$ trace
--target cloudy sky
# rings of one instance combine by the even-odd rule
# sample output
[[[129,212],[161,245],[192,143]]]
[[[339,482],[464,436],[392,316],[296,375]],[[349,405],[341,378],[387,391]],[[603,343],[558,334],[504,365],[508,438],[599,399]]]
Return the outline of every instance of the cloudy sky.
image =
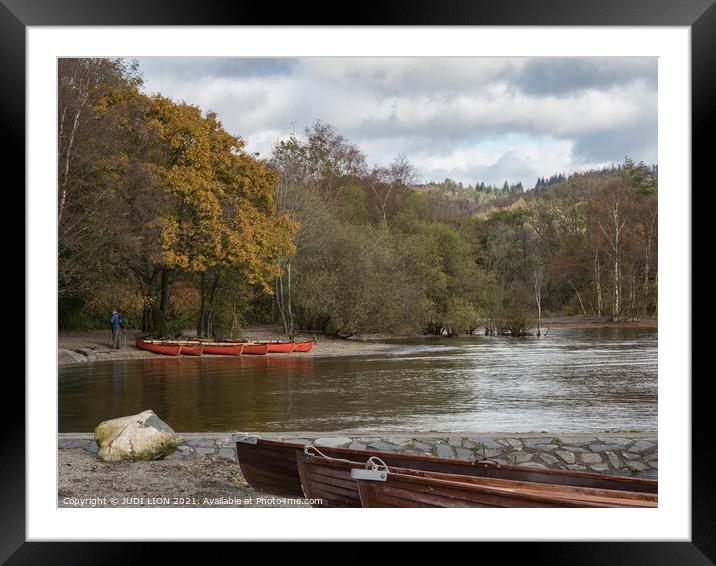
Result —
[[[626,154],[638,162],[657,163],[657,58],[303,58],[299,59],[243,58],[139,58],[147,90],[215,111],[228,131],[245,139],[247,150],[268,157],[275,142],[320,120],[334,125],[340,134],[357,144],[367,155],[369,164],[386,164],[403,152],[419,170],[422,182],[451,178],[469,185],[482,181],[493,184],[522,182],[525,188],[533,187],[537,177],[622,162]]]

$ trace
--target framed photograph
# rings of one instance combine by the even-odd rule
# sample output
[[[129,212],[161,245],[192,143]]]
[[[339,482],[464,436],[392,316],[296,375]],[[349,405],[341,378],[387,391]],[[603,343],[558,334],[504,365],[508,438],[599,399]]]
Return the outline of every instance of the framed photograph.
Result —
[[[705,136],[714,90],[716,11],[711,2],[543,5],[484,3],[386,5],[356,20],[318,25],[296,7],[279,16],[256,6],[191,6],[155,1],[137,10],[117,2],[110,8],[78,0],[61,4],[0,0],[0,41],[7,84],[1,112],[11,138],[9,162],[26,162],[26,373],[24,413],[6,421],[7,472],[3,480],[3,559],[11,563],[60,563],[68,556],[89,563],[108,558],[124,563],[142,541],[540,541],[540,545],[514,545],[515,553],[567,563],[711,563],[716,553],[705,386],[691,375],[691,186],[705,171]]]

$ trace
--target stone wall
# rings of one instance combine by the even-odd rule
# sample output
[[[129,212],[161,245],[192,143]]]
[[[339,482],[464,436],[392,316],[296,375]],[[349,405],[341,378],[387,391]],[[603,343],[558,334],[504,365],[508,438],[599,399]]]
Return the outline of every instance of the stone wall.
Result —
[[[411,435],[394,433],[385,435],[296,433],[179,433],[184,440],[178,451],[168,458],[188,458],[212,454],[236,461],[235,443],[237,439],[250,434],[266,438],[280,439],[307,444],[400,452],[470,460],[490,460],[498,463],[543,468],[556,468],[652,478],[658,478],[658,442],[656,434],[613,434],[575,435],[525,434],[476,434],[464,433],[448,436],[437,434]],[[64,433],[57,436],[59,449],[82,448],[96,454],[97,448],[91,433]]]

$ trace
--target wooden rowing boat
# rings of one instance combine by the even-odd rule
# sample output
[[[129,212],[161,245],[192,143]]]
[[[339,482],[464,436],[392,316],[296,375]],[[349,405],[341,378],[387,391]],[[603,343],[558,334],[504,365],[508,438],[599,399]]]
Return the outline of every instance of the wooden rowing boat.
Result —
[[[586,472],[504,465],[488,462],[477,462],[371,450],[359,450],[344,448],[318,447],[327,456],[363,463],[373,456],[377,456],[389,466],[435,472],[489,478],[536,482],[542,483],[649,493],[658,493],[658,480],[600,474]],[[303,496],[295,453],[303,451],[305,445],[275,440],[247,437],[237,441],[237,455],[242,473],[251,487],[261,492],[290,496]]]
[[[244,343],[233,344],[216,342],[205,343],[203,345],[203,354],[223,355],[238,356],[242,354]]]
[[[181,353],[181,345],[168,343],[158,340],[151,340],[136,338],[135,343],[136,347],[140,349],[164,355],[177,356]]]
[[[579,507],[658,508],[658,496],[654,494],[601,489],[484,478],[396,469],[385,472],[379,470],[351,469],[351,477],[357,484],[362,507],[441,507],[446,508],[467,507]],[[318,465],[319,470],[327,465],[323,462]]]
[[[378,459],[371,466],[343,459],[327,458],[316,454],[298,453],[297,458],[300,478],[305,497],[320,507],[375,507],[657,507],[657,495],[651,494],[510,480],[485,478],[397,468],[386,468]]]
[[[242,354],[247,355],[264,355],[268,353],[268,344],[264,343],[244,343],[243,346]]]

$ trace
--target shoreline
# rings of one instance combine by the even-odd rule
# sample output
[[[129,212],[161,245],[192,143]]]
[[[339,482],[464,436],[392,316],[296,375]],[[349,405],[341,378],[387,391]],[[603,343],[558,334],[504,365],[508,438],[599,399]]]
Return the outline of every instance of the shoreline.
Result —
[[[211,432],[205,433],[177,432],[184,440],[177,451],[160,460],[131,462],[105,462],[98,459],[93,433],[58,433],[58,507],[308,507],[307,500],[282,498],[254,491],[244,479],[236,458],[235,442],[246,436],[280,439],[305,444],[431,455],[446,458],[479,461],[487,460],[498,464],[583,471],[613,475],[658,479],[658,439],[656,431],[555,434],[543,432],[525,433],[396,433],[374,431],[363,433],[337,431],[317,433],[299,431],[287,433]]]
[[[600,328],[658,328],[658,319],[651,318],[634,321],[629,321],[613,322],[607,317],[595,317],[567,316],[569,317],[542,318],[541,330],[545,330],[549,328],[573,328],[577,329]]]
[[[140,331],[127,331],[127,346],[118,350],[111,347],[111,336],[108,330],[96,330],[92,331],[58,331],[58,364],[62,365],[66,364],[141,359],[156,359],[164,356],[136,348],[133,341]],[[403,336],[379,335],[359,335],[346,339],[330,336],[318,335],[308,332],[300,332],[295,335],[296,340],[315,340],[312,351],[305,353],[269,354],[273,356],[292,357],[321,357],[375,354],[399,347],[396,343],[385,342],[389,340],[419,340],[442,337],[427,335]],[[552,319],[544,319],[542,327],[543,334],[553,328],[585,329],[594,328],[658,328],[658,319],[649,319],[633,322],[621,322],[615,323],[603,318],[565,317],[556,317]],[[266,341],[287,340],[278,325],[255,325],[246,329],[242,334],[242,338],[254,341]],[[206,356],[219,358],[226,356]],[[484,336],[478,332],[475,336]]]
[[[174,431],[188,442],[208,441],[226,444],[242,437],[253,436],[269,439],[310,438],[333,437],[340,436],[362,438],[390,437],[396,439],[406,439],[425,438],[438,440],[442,438],[453,437],[487,437],[499,439],[507,438],[560,437],[567,437],[571,439],[616,438],[631,438],[636,439],[657,438],[658,432],[646,430],[619,430],[579,432],[526,431],[520,432],[480,431],[421,431],[407,432],[403,431],[343,429],[328,431],[289,431],[277,432],[255,431]],[[94,432],[59,432],[57,435],[60,448],[74,446],[78,443],[94,441]]]
[[[112,349],[109,331],[91,331],[83,332],[74,331],[58,333],[58,365],[77,363],[116,361],[120,360],[172,358],[137,348],[134,344],[135,336],[141,333],[137,331],[127,331],[127,345],[120,349]],[[271,353],[270,357],[300,357],[305,358],[343,356],[377,353],[395,348],[395,344],[384,343],[377,340],[360,340],[318,336],[303,332],[295,335],[296,341],[305,340],[315,340],[312,351],[303,353]],[[266,326],[258,326],[247,329],[241,337],[253,341],[266,341],[287,340],[278,327]],[[215,358],[236,357],[232,356],[204,355],[208,359]],[[90,357],[85,354],[87,350],[91,351]]]

